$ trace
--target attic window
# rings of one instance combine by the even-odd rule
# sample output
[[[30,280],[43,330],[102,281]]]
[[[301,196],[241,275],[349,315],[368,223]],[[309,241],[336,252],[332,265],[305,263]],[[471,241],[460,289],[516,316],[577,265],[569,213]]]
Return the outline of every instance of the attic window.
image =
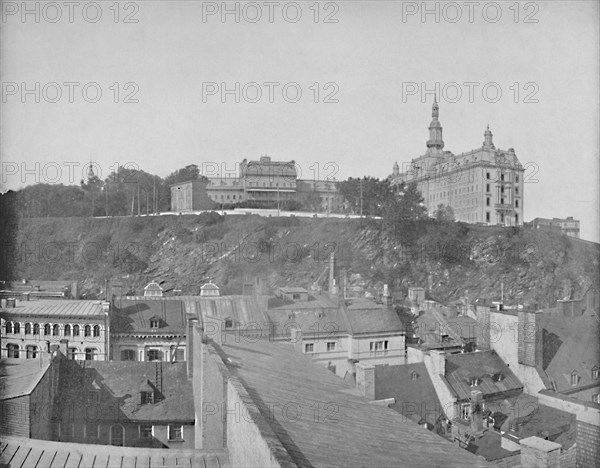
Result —
[[[503,379],[504,381],[505,376],[503,373],[497,373],[493,375],[493,381],[496,382],[501,382]]]
[[[225,319],[225,328],[229,329],[232,328],[233,328],[233,320],[231,319]]]
[[[154,393],[149,391],[141,391],[140,394],[140,400],[141,404],[152,404],[154,401]]]
[[[571,374],[571,385],[573,386],[577,385],[578,381],[579,381],[579,377],[576,371],[573,371]]]
[[[477,378],[472,378],[471,380],[470,378],[469,385],[472,387],[478,386],[481,382],[481,379]]]
[[[594,379],[598,379],[600,375],[600,371],[598,367],[596,366],[595,365],[592,369],[592,378]]]
[[[160,324],[160,320],[158,319],[151,319],[150,324],[151,328],[159,328]]]
[[[411,380],[413,380],[413,381],[418,379],[418,374],[414,371],[412,371],[411,374]]]

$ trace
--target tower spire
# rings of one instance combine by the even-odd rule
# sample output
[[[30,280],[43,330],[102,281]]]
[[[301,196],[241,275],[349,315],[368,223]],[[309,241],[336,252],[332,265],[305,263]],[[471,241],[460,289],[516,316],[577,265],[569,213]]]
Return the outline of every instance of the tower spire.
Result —
[[[438,119],[439,115],[439,107],[437,101],[437,96],[434,96],[434,102],[432,108],[432,120],[429,127],[429,139],[426,143],[427,148],[430,153],[434,152],[441,153],[441,151],[444,147],[444,141],[443,143],[442,133],[443,129]]]
[[[493,135],[489,128],[489,123],[484,133],[484,137],[483,148],[486,149],[495,149],[495,147],[493,143]]]

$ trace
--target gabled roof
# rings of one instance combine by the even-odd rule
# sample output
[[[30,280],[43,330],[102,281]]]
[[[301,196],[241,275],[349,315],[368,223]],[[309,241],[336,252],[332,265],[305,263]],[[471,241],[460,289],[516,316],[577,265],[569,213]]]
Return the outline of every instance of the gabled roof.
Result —
[[[469,399],[472,390],[480,390],[485,398],[486,396],[500,394],[524,388],[522,384],[510,369],[494,351],[482,351],[476,352],[446,355],[445,378],[459,401]],[[494,376],[502,373],[502,381],[495,381]],[[479,383],[475,386],[470,385],[471,379],[477,379]]]
[[[26,359],[9,358],[0,360],[0,400],[4,400],[14,398],[31,394],[43,377],[50,365],[50,357],[44,353],[40,353],[40,358],[34,359]]]
[[[8,436],[3,436],[0,445],[0,466],[8,468],[32,467],[57,468],[71,467],[100,468],[113,467],[130,468],[141,467],[150,468],[182,466],[193,467],[220,468],[227,465],[227,457],[225,453],[212,453],[200,450],[159,449],[109,446],[96,444],[67,443]]]
[[[592,379],[592,369],[596,366],[600,366],[600,336],[599,323],[596,319],[587,316],[571,317],[564,317],[561,313],[551,312],[546,312],[541,315],[541,325],[543,329],[543,367],[547,375],[555,384],[558,392],[567,392],[578,388],[596,384],[600,387],[600,379]],[[576,386],[572,386],[570,377],[574,370],[580,378]]]
[[[186,312],[182,301],[172,300],[168,301],[152,300],[134,300],[125,299],[121,300],[117,300],[113,311],[111,314],[111,333],[116,334],[133,334],[146,333],[163,334],[168,333],[177,335],[186,333]],[[157,319],[161,320],[161,325],[158,329],[151,327],[151,321]]]
[[[406,330],[394,308],[385,306],[366,300],[355,300],[349,302],[344,311],[352,334],[391,332],[397,332]]]
[[[219,290],[219,287],[215,284],[211,282],[203,284],[200,289],[203,290]]]
[[[187,379],[186,362],[141,362],[119,361],[76,361],[63,358],[59,380],[59,393],[62,403],[71,405],[86,404],[87,390],[96,390],[99,385],[99,398],[97,415],[100,420],[112,420],[119,417],[135,421],[158,422],[194,422],[194,410],[192,381]],[[140,390],[155,390],[155,404],[141,404]]]
[[[426,422],[434,426],[439,418],[443,413],[441,404],[424,363],[416,363],[412,364],[375,366],[375,400],[392,398],[396,401],[390,407],[407,417],[418,415],[416,422]]]
[[[381,467],[402,466],[457,467],[489,466],[482,458],[475,456],[429,431],[425,430],[390,408],[371,404],[363,398],[352,394],[352,388],[324,367],[313,363],[311,358],[295,351],[291,344],[261,340],[254,343],[246,341],[219,346],[224,355],[212,356],[224,362],[228,370],[244,387],[257,411],[255,415],[257,426],[267,441],[272,440],[299,466],[377,466]],[[290,406],[293,401],[294,410],[301,408],[294,416],[278,409]]]

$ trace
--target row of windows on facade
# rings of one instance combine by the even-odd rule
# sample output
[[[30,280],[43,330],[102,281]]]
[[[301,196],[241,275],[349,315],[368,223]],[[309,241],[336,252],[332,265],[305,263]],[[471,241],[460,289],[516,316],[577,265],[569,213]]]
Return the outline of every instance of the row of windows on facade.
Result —
[[[453,191],[442,191],[430,194],[430,199],[432,200],[444,198],[451,195],[451,194],[458,195],[469,193],[473,193],[479,190],[477,185],[463,188],[458,188]],[[508,189],[501,185],[500,190],[500,194],[507,194],[507,195],[511,193],[511,189]],[[486,184],[486,193],[491,193],[491,188],[490,184]],[[514,187],[514,195],[517,196],[519,195],[519,187]]]
[[[100,337],[101,327],[98,325],[87,325],[83,327],[83,336],[87,337],[91,336],[96,337]],[[58,324],[43,324],[43,334],[50,336],[60,336],[60,328]],[[13,322],[7,321],[5,324],[5,334],[20,334],[21,330],[21,326],[20,322]],[[36,323],[25,323],[24,330],[25,335],[40,335],[40,324]],[[78,325],[71,326],[68,324],[63,326],[63,336],[79,336],[81,327]]]
[[[380,341],[374,341],[370,342],[370,351],[372,352],[381,351],[385,351],[389,350],[389,340],[382,340]],[[328,352],[335,351],[337,347],[336,346],[336,342],[326,342],[326,348]],[[305,353],[314,353],[314,343],[305,343]]]
[[[21,358],[21,352],[24,351],[26,359],[33,359],[37,358],[40,351],[39,347],[34,345],[26,345],[23,351],[18,344],[8,343],[6,348],[7,350],[7,357],[12,358]],[[83,354],[86,360],[97,360],[98,354],[98,350],[95,348],[85,348],[83,353],[80,352],[78,348],[72,347],[67,349],[67,357],[70,359],[78,359],[80,355]]]
[[[146,357],[148,361],[163,361],[163,351],[156,349],[150,349],[146,351]],[[136,350],[132,349],[125,349],[120,352],[121,361],[137,361],[137,354]],[[169,360],[173,359],[176,361],[185,361],[185,352],[184,348],[178,348],[171,351],[171,356],[169,356]]]
[[[115,446],[124,446],[125,440],[125,428],[119,424],[112,424],[108,429],[109,444]],[[96,440],[101,438],[101,424],[86,422],[83,426],[83,438]],[[179,424],[168,424],[167,436],[169,441],[173,441],[180,442],[184,441],[184,437],[183,426]],[[138,424],[138,439],[143,440],[151,440],[155,434],[155,426],[150,424]],[[75,437],[75,423],[71,422],[59,422],[59,437]]]

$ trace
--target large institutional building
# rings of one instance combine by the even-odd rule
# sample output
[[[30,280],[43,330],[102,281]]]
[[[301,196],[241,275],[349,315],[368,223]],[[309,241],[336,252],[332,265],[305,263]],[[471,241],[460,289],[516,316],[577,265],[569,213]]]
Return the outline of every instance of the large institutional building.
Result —
[[[295,161],[274,161],[268,156],[261,156],[258,161],[248,161],[244,159],[239,166],[239,175],[235,177],[208,177],[207,182],[193,181],[182,182],[171,186],[171,211],[185,211],[205,209],[244,202],[250,202],[257,206],[271,207],[291,201],[302,202],[315,211],[339,212],[343,206],[343,201],[338,189],[335,179],[325,180],[298,179]]]
[[[489,126],[484,133],[484,142],[480,148],[456,155],[449,151],[444,151],[444,145],[437,101],[433,101],[432,120],[429,127],[429,137],[425,154],[412,160],[406,171],[401,172],[396,162],[391,177],[393,183],[416,182],[431,217],[440,205],[452,207],[456,221],[471,223],[500,224],[507,226],[523,225],[523,179],[524,169],[517,157],[513,148],[506,150],[496,149]]]

